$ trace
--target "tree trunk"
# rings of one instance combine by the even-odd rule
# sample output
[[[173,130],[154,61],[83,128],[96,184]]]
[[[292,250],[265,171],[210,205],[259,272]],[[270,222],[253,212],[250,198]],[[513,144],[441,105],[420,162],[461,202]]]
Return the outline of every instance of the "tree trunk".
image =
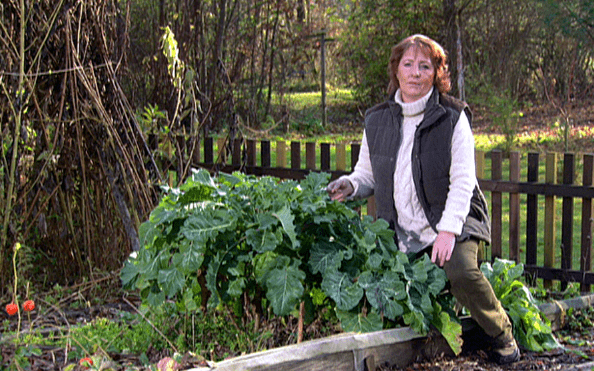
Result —
[[[458,31],[457,33],[458,24],[456,19],[457,15],[456,0],[443,0],[443,13],[445,29],[445,41],[443,46],[448,54],[450,76],[453,81],[457,80],[458,73],[457,66],[458,68],[457,57],[457,47]],[[452,86],[452,93],[457,93],[456,86]]]
[[[448,53],[449,61],[449,66],[451,81],[456,81],[456,84],[452,86],[452,94],[457,95],[460,100],[465,100],[464,77],[464,69],[462,47],[462,34],[460,24],[461,15],[464,9],[470,4],[472,0],[465,1],[462,5],[458,6],[457,0],[443,0],[443,9],[446,39],[444,47]]]
[[[215,102],[215,88],[217,65],[217,61],[221,58],[221,54],[223,39],[225,32],[225,25],[227,5],[227,0],[218,0],[218,17],[217,30],[215,38],[215,44],[210,68],[208,89],[209,89],[208,93],[211,102]],[[217,8],[217,4],[213,4],[213,8]]]
[[[457,64],[456,62],[457,69],[456,67],[457,73],[457,82],[458,96],[461,100],[465,101],[464,73],[464,66],[463,61],[462,46],[461,31],[459,25],[459,16],[456,20],[456,32],[457,30],[456,50]]]
[[[265,112],[265,117],[268,116],[271,104],[271,100],[273,87],[273,81],[275,53],[276,50],[275,45],[276,36],[280,15],[280,11],[277,6],[276,13],[273,28],[271,41],[270,60],[268,75],[268,91]]]

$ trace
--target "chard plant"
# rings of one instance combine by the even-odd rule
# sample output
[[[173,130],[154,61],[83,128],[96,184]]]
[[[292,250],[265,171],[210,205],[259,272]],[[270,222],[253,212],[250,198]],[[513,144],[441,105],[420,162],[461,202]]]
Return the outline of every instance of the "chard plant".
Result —
[[[520,346],[525,349],[538,352],[558,348],[560,346],[552,332],[550,321],[540,310],[536,301],[527,287],[521,281],[524,271],[524,266],[508,260],[496,259],[493,264],[486,262],[481,265],[481,270],[492,286],[496,295],[508,314],[513,324],[513,333]]]

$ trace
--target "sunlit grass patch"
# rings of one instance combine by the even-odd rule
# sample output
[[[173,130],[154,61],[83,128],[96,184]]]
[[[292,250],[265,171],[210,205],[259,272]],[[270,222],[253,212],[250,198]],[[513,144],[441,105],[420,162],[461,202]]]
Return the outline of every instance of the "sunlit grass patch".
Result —
[[[318,107],[321,105],[322,94],[320,90],[316,92],[294,92],[285,94],[284,97],[294,110],[300,110]],[[326,91],[326,101],[327,105],[342,104],[352,104],[354,100],[353,101],[352,89],[347,89],[331,88]],[[279,96],[275,94],[274,101],[278,104]]]

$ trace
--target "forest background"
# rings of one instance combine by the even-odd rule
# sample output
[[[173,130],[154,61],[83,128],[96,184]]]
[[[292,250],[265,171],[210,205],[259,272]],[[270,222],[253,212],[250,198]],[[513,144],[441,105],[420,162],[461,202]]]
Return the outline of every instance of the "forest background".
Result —
[[[540,109],[553,113],[541,125],[565,132],[565,149],[571,140],[572,127],[588,126],[594,92],[594,0],[414,0],[274,0],[4,0],[0,6],[0,127],[2,141],[0,167],[0,297],[10,293],[15,279],[12,267],[15,243],[19,242],[18,275],[43,285],[66,285],[119,269],[131,251],[138,248],[138,228],[161,198],[159,186],[167,170],[147,142],[148,133],[159,133],[172,154],[185,149],[175,146],[171,135],[181,132],[199,138],[209,135],[243,136],[286,135],[291,131],[312,133],[312,127],[291,118],[291,92],[319,91],[323,72],[328,89],[349,89],[354,103],[331,113],[326,127],[315,121],[315,132],[362,131],[363,111],[386,98],[388,56],[393,45],[406,36],[420,32],[440,42],[449,52],[454,95],[466,99],[477,114],[477,122],[514,138],[518,133],[517,118],[523,110]],[[181,178],[189,170],[187,165],[178,169]],[[322,50],[325,55],[325,69],[320,65]],[[198,140],[183,145],[193,147]]]

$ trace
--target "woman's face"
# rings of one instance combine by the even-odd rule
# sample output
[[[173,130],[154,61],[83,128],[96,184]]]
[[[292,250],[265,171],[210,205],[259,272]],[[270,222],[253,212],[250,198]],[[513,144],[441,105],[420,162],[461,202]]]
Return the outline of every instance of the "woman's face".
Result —
[[[429,57],[418,47],[412,46],[404,53],[399,63],[396,76],[400,85],[402,101],[406,103],[410,103],[416,101],[426,95],[431,89],[434,83],[435,69]]]

